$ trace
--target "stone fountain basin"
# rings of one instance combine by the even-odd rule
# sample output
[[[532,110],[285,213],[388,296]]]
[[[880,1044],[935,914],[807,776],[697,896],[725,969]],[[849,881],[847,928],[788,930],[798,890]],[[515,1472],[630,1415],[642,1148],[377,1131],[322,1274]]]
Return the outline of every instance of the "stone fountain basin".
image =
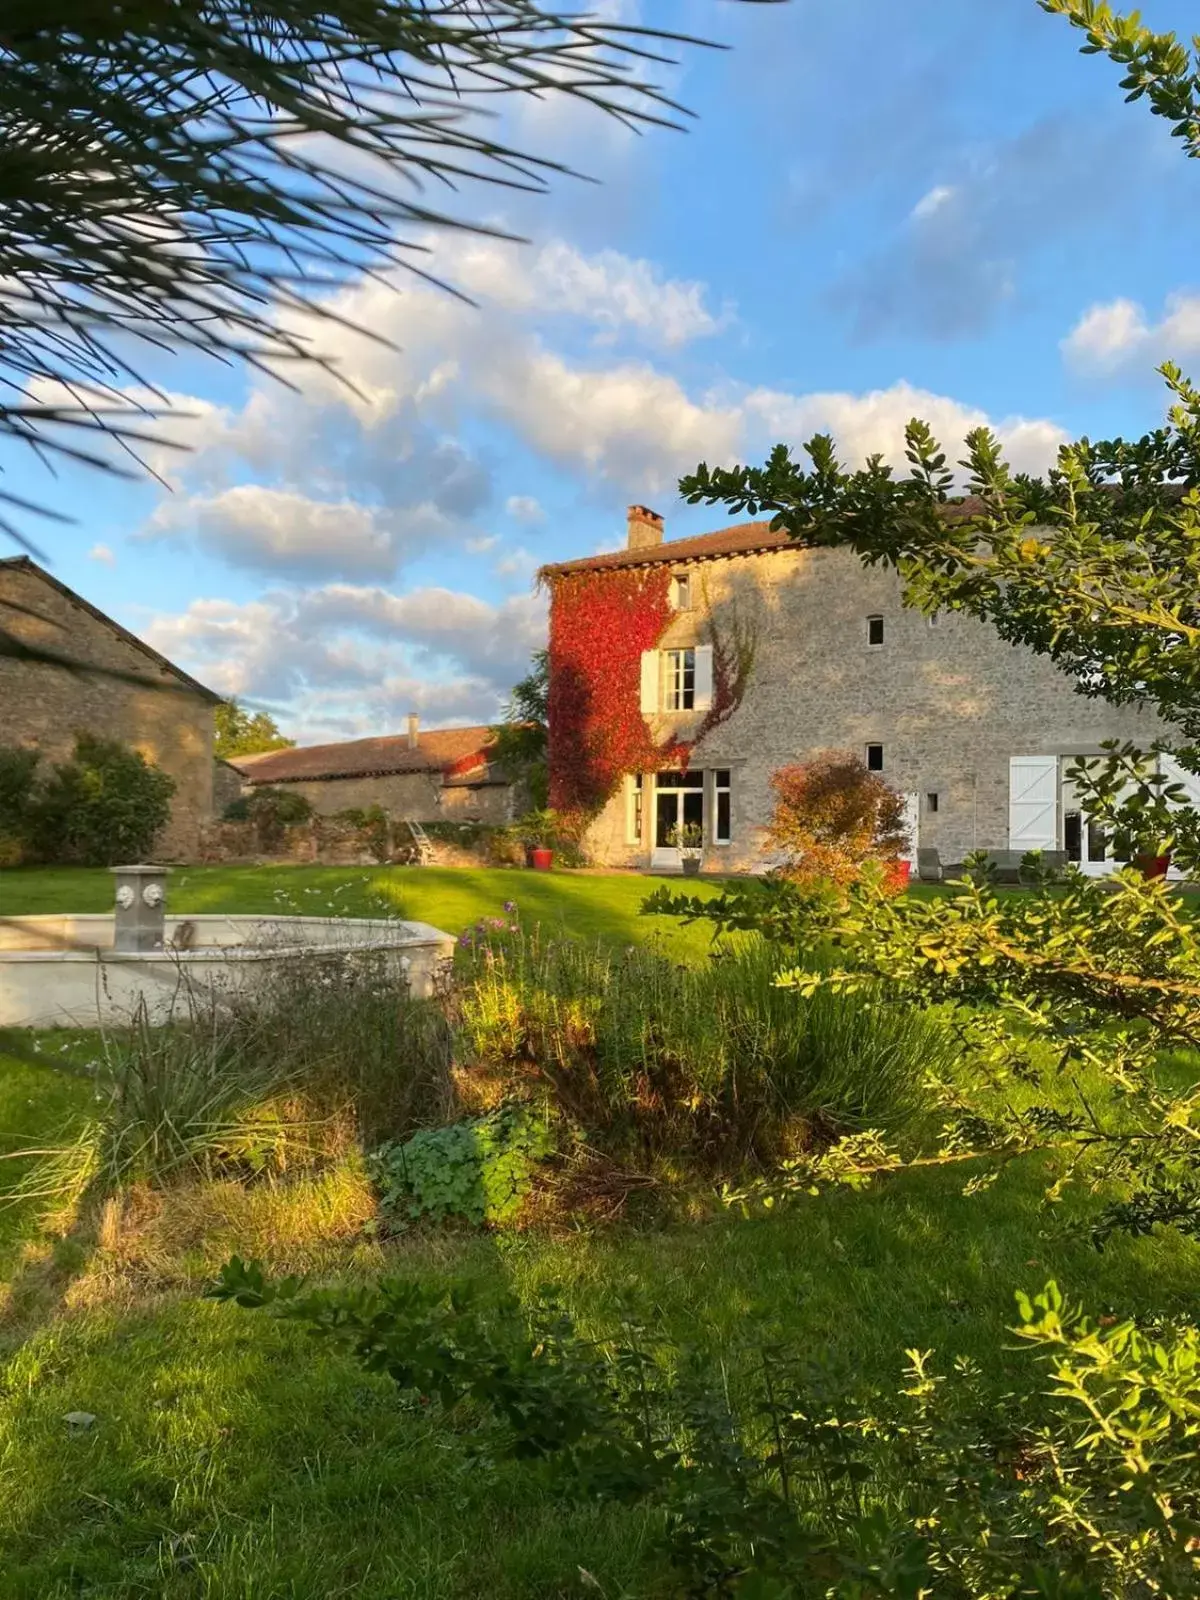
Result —
[[[344,955],[355,950],[384,952],[399,982],[406,979],[414,996],[429,995],[437,974],[454,951],[453,937],[429,924],[381,919],[203,914],[165,917],[163,949],[143,952],[113,950],[114,915],[49,914],[0,919],[0,1027],[92,1027],[127,1023],[143,1001],[153,1022],[165,1021],[188,990],[201,993],[250,984],[273,963],[303,955]]]

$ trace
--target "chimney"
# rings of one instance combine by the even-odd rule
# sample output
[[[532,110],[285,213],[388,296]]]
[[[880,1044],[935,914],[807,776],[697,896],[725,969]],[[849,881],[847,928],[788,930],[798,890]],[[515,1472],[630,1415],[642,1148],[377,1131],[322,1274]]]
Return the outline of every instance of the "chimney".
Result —
[[[662,516],[642,505],[630,505],[627,512],[628,524],[627,548],[631,550],[650,548],[659,545],[663,542],[664,523]]]
[[[419,716],[415,712],[409,714],[407,720],[407,745],[410,750],[416,750],[419,745]]]

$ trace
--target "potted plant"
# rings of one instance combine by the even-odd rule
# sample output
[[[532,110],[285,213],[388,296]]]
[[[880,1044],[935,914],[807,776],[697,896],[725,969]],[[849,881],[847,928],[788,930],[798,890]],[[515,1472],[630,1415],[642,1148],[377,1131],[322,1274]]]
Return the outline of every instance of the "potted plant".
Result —
[[[680,851],[682,872],[686,876],[697,876],[701,870],[703,850],[703,830],[698,824],[677,824],[671,831],[669,836],[671,845]]]
[[[1104,759],[1098,762],[1080,761],[1071,767],[1066,776],[1089,820],[1103,828],[1114,861],[1130,863],[1147,879],[1166,877],[1182,814],[1187,808],[1186,790],[1158,769],[1156,758],[1137,751],[1132,745],[1109,741],[1102,744]]]
[[[551,812],[542,810],[528,813],[518,825],[526,853],[526,865],[532,869],[546,871],[551,870],[553,863],[553,851],[548,841],[554,837],[554,818]]]

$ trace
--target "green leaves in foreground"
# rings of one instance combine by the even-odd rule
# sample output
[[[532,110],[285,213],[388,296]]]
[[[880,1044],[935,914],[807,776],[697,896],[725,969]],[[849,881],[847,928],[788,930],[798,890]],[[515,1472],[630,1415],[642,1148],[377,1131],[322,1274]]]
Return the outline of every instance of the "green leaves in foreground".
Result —
[[[1000,1398],[979,1367],[962,1361],[941,1375],[927,1352],[910,1350],[906,1380],[895,1395],[836,1393],[802,1352],[747,1346],[715,1365],[711,1352],[668,1345],[627,1319],[610,1342],[585,1342],[551,1297],[526,1312],[511,1299],[490,1303],[464,1290],[389,1278],[371,1286],[313,1289],[294,1277],[272,1284],[257,1263],[228,1262],[209,1297],[282,1316],[342,1345],[369,1371],[386,1375],[419,1400],[479,1410],[499,1429],[502,1452],[533,1461],[561,1495],[638,1504],[654,1517],[680,1593],[701,1596],[944,1596],[954,1600],[1031,1596],[1102,1600],[1193,1593],[1200,1578],[1200,1342],[1190,1325],[1157,1339],[1129,1324],[1094,1327],[1069,1308],[1053,1282],[1037,1297],[1018,1295],[1018,1340],[1039,1358],[1017,1393]]]

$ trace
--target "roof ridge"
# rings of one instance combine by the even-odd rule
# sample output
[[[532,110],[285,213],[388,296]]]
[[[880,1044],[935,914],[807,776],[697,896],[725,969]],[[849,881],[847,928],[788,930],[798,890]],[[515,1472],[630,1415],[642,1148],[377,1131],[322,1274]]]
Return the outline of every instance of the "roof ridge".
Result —
[[[14,557],[0,558],[0,568],[17,569],[32,573],[57,590],[69,600],[83,609],[186,686],[215,704],[222,703],[224,697],[201,683],[149,644],[26,555]],[[79,670],[87,670],[87,662],[74,663]]]

